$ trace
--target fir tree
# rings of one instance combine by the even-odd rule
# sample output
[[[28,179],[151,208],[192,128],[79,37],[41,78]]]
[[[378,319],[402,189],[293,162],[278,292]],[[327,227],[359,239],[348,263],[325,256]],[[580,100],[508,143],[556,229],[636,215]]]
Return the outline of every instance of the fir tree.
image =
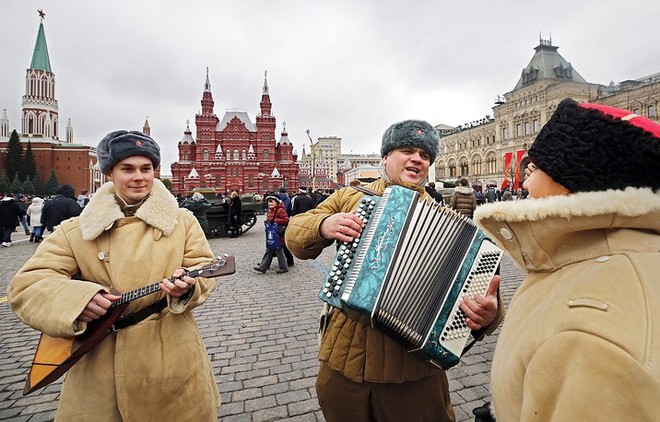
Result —
[[[34,156],[31,145],[31,141],[29,139],[28,142],[23,161],[23,165],[25,173],[26,179],[34,180],[37,171],[36,164]]]
[[[8,193],[10,190],[10,180],[7,175],[4,171],[0,177],[0,193]]]
[[[46,184],[46,191],[45,193],[49,195],[55,195],[58,187],[58,183],[56,175],[54,171],[51,171],[51,174],[49,179],[47,183]]]
[[[34,177],[33,182],[32,181],[35,190],[35,194],[41,196],[45,196],[46,191],[44,182],[42,178],[38,169],[36,169],[36,172]]]
[[[11,134],[7,147],[7,154],[5,160],[5,168],[9,180],[14,180],[15,176],[20,172],[23,165],[23,151],[20,139],[15,129]]]
[[[29,196],[34,196],[36,193],[34,186],[29,176],[27,176],[25,181],[23,182],[22,187],[22,193]]]
[[[22,192],[23,185],[21,182],[18,175],[16,173],[10,187],[10,191],[15,194],[23,193]]]

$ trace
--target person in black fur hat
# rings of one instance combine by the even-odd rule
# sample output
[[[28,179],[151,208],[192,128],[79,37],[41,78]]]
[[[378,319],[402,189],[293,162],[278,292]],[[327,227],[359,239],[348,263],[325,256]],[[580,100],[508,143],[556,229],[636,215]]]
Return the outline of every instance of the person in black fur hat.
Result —
[[[509,307],[497,344],[491,370],[491,389],[496,419],[504,421],[531,420],[657,420],[660,413],[660,291],[657,273],[660,259],[660,124],[625,110],[596,104],[586,104],[567,99],[561,102],[531,147],[524,185],[532,199],[483,205],[475,210],[474,221],[527,273]]]
[[[75,196],[75,191],[73,187],[67,184],[63,184],[58,187],[54,196],[45,201],[42,213],[42,221],[45,228],[52,232],[63,221],[76,216],[80,215],[82,209],[79,205]]]

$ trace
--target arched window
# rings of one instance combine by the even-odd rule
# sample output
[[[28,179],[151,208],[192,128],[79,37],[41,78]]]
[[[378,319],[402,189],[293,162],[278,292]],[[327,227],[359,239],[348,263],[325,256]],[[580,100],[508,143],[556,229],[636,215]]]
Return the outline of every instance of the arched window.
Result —
[[[469,173],[469,167],[468,163],[465,159],[460,162],[460,175],[463,176],[467,176]]]
[[[234,149],[233,160],[237,161],[240,160],[239,151],[238,149]]]
[[[231,153],[230,149],[227,149],[225,155],[225,160],[227,160],[227,161],[231,159]]]
[[[204,148],[202,152],[202,160],[206,161],[209,160],[209,150],[206,148]]]
[[[247,152],[244,148],[242,151],[242,160],[245,160],[243,161],[247,160]]]
[[[270,158],[270,153],[268,149],[264,149],[263,152],[263,159],[265,160],[269,160]]]
[[[649,105],[647,109],[647,117],[651,118],[655,118],[656,116],[656,110],[654,105]]]

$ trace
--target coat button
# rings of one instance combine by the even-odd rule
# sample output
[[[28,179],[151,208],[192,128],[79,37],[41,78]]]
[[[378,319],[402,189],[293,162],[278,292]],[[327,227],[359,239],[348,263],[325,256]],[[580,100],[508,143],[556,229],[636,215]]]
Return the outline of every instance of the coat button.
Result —
[[[104,252],[100,251],[102,252],[97,253],[99,254],[97,255],[99,260],[103,261],[105,259],[105,255]]]
[[[499,232],[504,239],[509,240],[513,238],[513,236],[511,232],[506,228],[501,228],[499,231]]]
[[[602,263],[606,262],[611,258],[608,256],[601,256],[597,258],[596,257],[596,262]]]

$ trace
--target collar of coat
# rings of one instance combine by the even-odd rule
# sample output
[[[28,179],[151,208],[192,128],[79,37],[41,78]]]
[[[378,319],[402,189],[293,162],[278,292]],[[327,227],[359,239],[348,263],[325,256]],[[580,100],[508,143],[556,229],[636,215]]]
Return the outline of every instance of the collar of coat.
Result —
[[[473,188],[464,186],[456,186],[455,188],[455,192],[466,195],[471,195],[473,192]]]
[[[568,195],[488,204],[477,207],[474,213],[474,221],[500,248],[505,249],[520,266],[530,271],[551,271],[568,264],[618,252],[634,250],[658,250],[660,243],[660,192],[656,193],[647,188],[628,188],[624,190],[613,190],[597,192],[585,192]],[[624,235],[620,229],[629,230],[629,235]]]
[[[88,204],[83,210],[79,218],[79,223],[82,236],[84,240],[94,240],[105,231],[111,229],[116,221],[125,217],[115,198],[115,192],[114,183],[108,182],[98,189]],[[159,179],[155,179],[149,196],[136,212],[135,216],[149,225],[163,232],[164,236],[168,236],[173,232],[178,220],[178,202]]]

